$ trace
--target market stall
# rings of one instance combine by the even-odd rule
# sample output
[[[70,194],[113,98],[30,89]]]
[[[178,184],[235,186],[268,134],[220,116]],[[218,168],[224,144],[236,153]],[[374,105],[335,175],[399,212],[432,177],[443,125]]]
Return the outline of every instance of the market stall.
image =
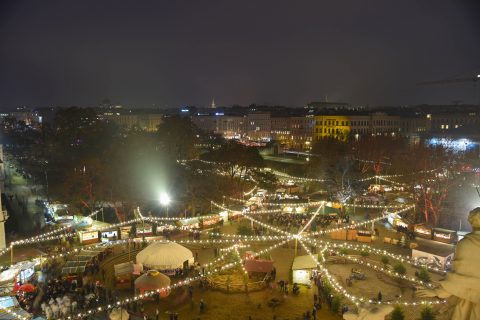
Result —
[[[120,229],[120,239],[126,239],[130,238],[130,235],[132,226],[122,226],[118,229]]]
[[[244,265],[245,270],[249,273],[265,273],[263,274],[269,273],[273,270],[274,266],[273,267],[274,261],[270,260],[258,259],[246,259]]]
[[[438,268],[441,270],[448,270],[451,266],[454,254],[454,245],[441,244],[439,243],[435,245],[430,245],[422,244],[416,248],[412,249],[412,259],[416,260],[420,264],[432,268]]]
[[[432,229],[428,227],[423,224],[416,224],[414,227],[414,231],[415,235],[419,236],[419,237],[431,240],[432,238]]]
[[[183,229],[198,229],[200,226],[200,221],[199,219],[194,217],[195,218],[190,218],[179,220],[176,222],[177,226],[178,226]]]
[[[23,319],[32,319],[33,315],[22,309],[19,304],[17,300],[14,296],[4,296],[0,298],[0,319],[4,320]],[[13,312],[17,315],[12,314]],[[7,310],[10,311],[11,312],[7,312]]]
[[[298,256],[294,259],[292,267],[292,279],[293,283],[301,284],[310,285],[310,281],[313,271],[317,269],[317,264],[315,260],[309,255],[301,255],[303,256]]]
[[[144,224],[140,225],[137,225],[136,228],[136,236],[138,237],[142,237],[149,236],[153,235],[153,226],[149,224]]]
[[[452,244],[457,242],[457,232],[453,230],[449,230],[440,228],[434,228],[433,231],[433,238],[435,241],[444,242],[442,243]]]
[[[329,233],[332,240],[342,240],[355,241],[357,238],[357,230],[353,229],[341,229],[339,230],[333,231]]]
[[[100,241],[99,236],[99,232],[97,231],[80,231],[78,232],[80,241],[83,244],[91,244],[96,243]]]
[[[14,283],[24,283],[32,277],[35,272],[35,266],[39,263],[38,259],[37,261],[24,261],[17,263],[9,268],[5,270],[0,273],[0,287],[13,287]]]
[[[392,212],[388,212],[387,215],[387,220],[390,225],[395,228],[396,228],[400,227],[405,228],[411,231],[413,225],[405,221],[404,220],[399,214]]]
[[[101,241],[104,242],[108,242],[113,240],[117,240],[119,238],[118,235],[118,230],[116,229],[112,230],[108,230],[104,231],[101,232]]]
[[[130,284],[132,279],[132,274],[134,270],[134,265],[132,261],[128,262],[117,264],[114,265],[114,271],[116,286],[116,288],[121,289],[125,289],[130,288]]]
[[[86,268],[89,264],[91,260],[103,253],[107,248],[105,247],[94,247],[96,248],[85,249],[81,251],[74,255],[69,256],[68,259],[63,266],[62,271],[62,275],[77,275],[84,272]]]
[[[372,242],[372,235],[373,235],[371,230],[363,229],[359,229],[355,231],[357,231],[357,235],[356,240],[359,242],[368,243]]]

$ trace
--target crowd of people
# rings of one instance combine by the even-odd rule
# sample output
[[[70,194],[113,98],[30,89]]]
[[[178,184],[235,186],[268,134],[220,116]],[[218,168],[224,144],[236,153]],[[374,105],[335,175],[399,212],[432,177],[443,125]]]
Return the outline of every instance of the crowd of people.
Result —
[[[305,226],[309,222],[312,217],[312,214],[278,214],[272,213],[263,216],[266,223],[271,225],[283,227],[286,231],[293,232],[297,232],[300,227]],[[317,215],[313,220],[310,225],[311,231],[317,231],[318,228],[324,229],[330,226],[335,226],[351,222],[348,214],[340,217],[336,214],[331,215]]]

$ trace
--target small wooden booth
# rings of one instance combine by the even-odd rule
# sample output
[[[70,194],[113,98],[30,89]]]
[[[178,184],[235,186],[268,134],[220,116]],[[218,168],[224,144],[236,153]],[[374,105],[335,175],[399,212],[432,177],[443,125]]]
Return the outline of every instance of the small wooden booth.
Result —
[[[457,242],[457,232],[453,230],[444,229],[440,228],[434,228],[433,231],[433,238],[435,241],[444,242],[442,243],[452,244]]]
[[[416,224],[414,227],[414,231],[415,235],[420,237],[423,238],[431,240],[432,238],[432,229],[428,227],[423,224]]]

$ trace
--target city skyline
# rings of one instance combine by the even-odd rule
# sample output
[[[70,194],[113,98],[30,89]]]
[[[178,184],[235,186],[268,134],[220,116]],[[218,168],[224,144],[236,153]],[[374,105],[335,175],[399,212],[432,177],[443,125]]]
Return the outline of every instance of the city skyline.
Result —
[[[454,101],[478,104],[479,92],[475,82],[435,86],[417,86],[416,82],[476,76],[480,71],[477,58],[480,54],[478,13],[480,8],[475,1],[434,1],[418,3],[412,1],[393,4],[374,2],[365,5],[349,1],[333,4],[310,2],[293,5],[287,2],[237,3],[183,3],[144,2],[140,5],[129,2],[85,2],[79,3],[39,2],[2,2],[0,32],[0,109],[6,109],[21,105],[36,106],[61,105],[92,105],[106,98],[133,107],[175,107],[181,105],[209,106],[214,96],[217,105],[241,105],[258,104],[302,106],[311,101],[340,101],[358,105],[450,104]]]

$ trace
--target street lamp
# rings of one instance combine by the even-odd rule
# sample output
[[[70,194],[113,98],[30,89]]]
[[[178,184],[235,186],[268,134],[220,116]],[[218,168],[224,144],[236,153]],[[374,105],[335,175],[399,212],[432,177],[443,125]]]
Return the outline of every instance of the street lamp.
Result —
[[[170,204],[171,200],[170,196],[165,192],[161,192],[159,198],[160,203],[161,205],[166,207],[166,215],[168,218],[168,205]]]

